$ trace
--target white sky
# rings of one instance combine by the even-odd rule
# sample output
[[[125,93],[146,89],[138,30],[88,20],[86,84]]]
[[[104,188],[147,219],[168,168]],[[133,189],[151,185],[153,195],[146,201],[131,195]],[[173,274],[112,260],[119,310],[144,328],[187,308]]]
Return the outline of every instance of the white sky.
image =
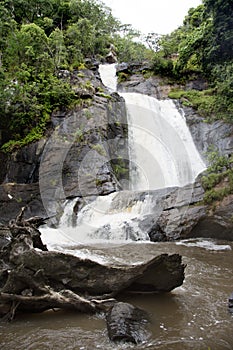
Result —
[[[139,30],[144,33],[153,32],[160,34],[166,34],[170,33],[179,26],[182,25],[184,17],[187,15],[189,8],[197,6],[203,2],[200,0],[103,0],[104,3],[112,9],[112,14],[124,24],[131,24],[134,28]]]

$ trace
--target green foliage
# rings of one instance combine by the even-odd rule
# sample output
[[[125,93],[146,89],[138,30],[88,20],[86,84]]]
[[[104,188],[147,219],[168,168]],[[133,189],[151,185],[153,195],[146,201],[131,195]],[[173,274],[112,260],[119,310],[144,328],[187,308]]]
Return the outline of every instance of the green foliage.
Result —
[[[112,96],[108,94],[106,94],[102,92],[98,92],[98,96],[100,96],[107,99],[112,99]]]
[[[111,43],[116,47],[119,62],[126,61],[134,61],[141,62],[148,60],[152,62],[153,73],[168,77],[172,80],[184,81],[193,76],[204,76],[209,83],[210,89],[201,92],[193,91],[171,92],[171,97],[179,96],[183,104],[193,106],[201,114],[209,120],[218,118],[222,118],[228,121],[233,121],[233,66],[232,61],[233,51],[231,0],[204,0],[202,5],[190,10],[182,26],[169,35],[162,36],[151,31],[144,39],[151,48],[147,48],[139,41],[140,33],[129,25],[123,25],[112,15],[111,10],[99,0],[13,0],[2,0],[0,4],[0,125],[3,143],[11,141],[11,147],[4,146],[6,151],[42,136],[49,122],[49,116],[54,109],[67,107],[74,103],[76,98],[68,79],[58,79],[60,69],[74,70],[84,68],[84,58],[96,57],[100,59],[107,54],[108,48]],[[118,79],[126,80],[129,76],[121,74]],[[91,90],[94,87],[85,85],[84,88]],[[109,95],[102,95],[108,99]]]
[[[222,200],[226,196],[233,193],[233,171],[232,167],[233,161],[233,157],[228,157],[220,154],[214,147],[208,152],[207,157],[210,165],[209,166],[206,173],[202,178],[202,185],[205,191],[205,194],[203,199],[205,204],[210,204],[215,201]]]
[[[92,144],[91,146],[92,150],[96,151],[100,155],[104,157],[106,157],[107,154],[105,149],[103,145],[101,144]]]
[[[209,163],[208,172],[219,173],[221,173],[226,170],[231,168],[233,159],[231,158],[233,157],[228,157],[224,155],[220,155],[218,151],[213,147],[212,147],[207,154],[207,158]]]
[[[153,54],[152,54],[151,50],[147,49],[142,43],[133,41],[131,36],[126,36],[122,37],[121,35],[115,35],[114,38],[114,44],[117,49],[118,59],[119,62],[131,62],[133,61],[142,62],[151,58]]]
[[[111,165],[113,169],[114,173],[116,176],[118,180],[120,180],[126,177],[128,177],[129,173],[129,168],[127,160],[126,160],[119,156],[117,159],[112,159],[111,161]]]
[[[1,149],[4,153],[8,153],[13,151],[18,148],[20,148],[32,142],[40,139],[43,137],[46,126],[49,119],[49,115],[45,114],[40,120],[36,127],[32,128],[27,135],[19,140],[11,140],[7,142],[3,145]]]
[[[202,185],[205,190],[209,190],[216,186],[216,185],[220,183],[220,182],[224,177],[224,175],[222,174],[218,174],[212,173],[208,175],[202,177]]]
[[[207,191],[204,196],[203,200],[205,204],[210,204],[214,202],[215,201],[219,201],[223,199],[225,197],[232,193],[232,191],[228,188],[221,188],[219,189],[212,189]]]
[[[200,91],[196,90],[186,90],[174,89],[169,93],[169,97],[175,99],[180,99],[183,105],[192,107],[197,110],[200,115],[210,120],[215,115],[216,118],[217,109],[218,107],[216,102],[216,98],[211,89],[207,90]]]
[[[27,0],[16,0],[12,1],[2,0],[0,6],[0,126],[2,133],[3,150],[8,151],[42,137],[49,122],[49,115],[56,109],[72,105],[76,99],[68,78],[67,80],[58,78],[60,69],[68,69],[68,70],[85,68],[83,58],[106,54],[106,48],[113,39],[113,35],[120,29],[120,23],[111,15],[111,10],[98,0]],[[87,83],[83,87],[90,90],[94,88]]]
[[[119,84],[121,82],[127,81],[129,79],[130,75],[126,73],[122,72],[119,72],[117,75]]]
[[[210,88],[205,91],[198,92],[191,91],[179,93],[173,91],[170,95],[171,98],[181,98],[182,102],[186,105],[192,106],[197,109],[200,114],[208,118],[208,121],[218,119],[223,119],[228,122],[233,122],[233,66],[232,62],[233,54],[233,33],[232,0],[204,0],[202,5],[200,5],[196,8],[191,8],[185,18],[182,26],[174,31],[169,35],[162,36],[159,41],[160,51],[155,54],[155,59],[158,63],[156,73],[165,75],[169,74],[172,79],[183,83],[191,79],[201,77],[205,79],[208,83]],[[173,71],[170,63],[169,70],[163,73],[163,69],[166,64],[164,61],[169,59],[173,61]]]
[[[173,63],[171,59],[167,59],[158,55],[156,55],[153,60],[153,64],[152,69],[155,74],[158,74],[164,76],[173,76]]]
[[[67,66],[68,52],[65,44],[65,40],[63,31],[58,28],[57,28],[50,34],[49,39],[49,50],[51,55],[53,59],[53,64],[56,69],[62,68],[66,68]]]
[[[207,63],[220,63],[232,60],[233,56],[233,33],[232,28],[233,28],[232,5],[232,0],[204,0],[204,4],[206,9],[206,13],[208,13],[211,15],[213,24],[211,34],[211,45],[207,45],[206,54]]]

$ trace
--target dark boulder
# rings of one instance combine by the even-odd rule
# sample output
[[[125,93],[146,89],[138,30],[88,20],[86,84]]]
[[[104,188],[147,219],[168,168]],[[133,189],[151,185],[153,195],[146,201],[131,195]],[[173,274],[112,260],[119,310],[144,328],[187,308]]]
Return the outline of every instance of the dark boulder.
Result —
[[[109,52],[106,57],[106,62],[110,64],[116,63],[117,62],[117,58],[116,55],[113,54],[115,53]]]
[[[131,342],[135,344],[141,343],[143,341],[147,338],[148,333],[145,328],[148,321],[146,313],[142,310],[130,304],[122,302],[117,302],[109,311],[106,316],[107,325],[108,333],[110,340],[115,341],[120,341]]]
[[[152,226],[148,233],[149,237],[150,237],[150,241],[155,242],[162,242],[167,241],[167,238],[165,234],[158,223],[156,223],[156,224]]]
[[[228,300],[228,306],[229,312],[233,313],[233,294],[232,292]]]

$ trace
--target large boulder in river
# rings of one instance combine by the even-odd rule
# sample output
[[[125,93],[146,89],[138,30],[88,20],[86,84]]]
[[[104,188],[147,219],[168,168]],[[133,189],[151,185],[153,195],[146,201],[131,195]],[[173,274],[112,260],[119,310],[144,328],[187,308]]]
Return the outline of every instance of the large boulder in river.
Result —
[[[233,294],[232,292],[228,300],[228,306],[229,312],[233,313]]]
[[[131,342],[136,344],[140,343],[146,339],[148,334],[145,328],[145,326],[148,321],[146,313],[142,310],[130,304],[122,302],[118,302],[110,309],[106,316],[107,325],[108,333],[110,340],[115,341],[120,341]]]

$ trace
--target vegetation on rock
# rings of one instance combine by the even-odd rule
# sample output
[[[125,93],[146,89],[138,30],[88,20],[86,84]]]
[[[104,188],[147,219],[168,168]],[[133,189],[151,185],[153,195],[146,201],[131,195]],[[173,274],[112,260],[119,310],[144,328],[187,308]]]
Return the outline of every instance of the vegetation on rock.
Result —
[[[210,204],[215,201],[221,200],[228,195],[233,193],[233,167],[232,169],[233,160],[232,155],[228,157],[224,155],[220,155],[216,149],[211,149],[208,153],[209,166],[205,174],[202,178],[202,185],[205,191],[205,194],[203,199],[205,204]]]

